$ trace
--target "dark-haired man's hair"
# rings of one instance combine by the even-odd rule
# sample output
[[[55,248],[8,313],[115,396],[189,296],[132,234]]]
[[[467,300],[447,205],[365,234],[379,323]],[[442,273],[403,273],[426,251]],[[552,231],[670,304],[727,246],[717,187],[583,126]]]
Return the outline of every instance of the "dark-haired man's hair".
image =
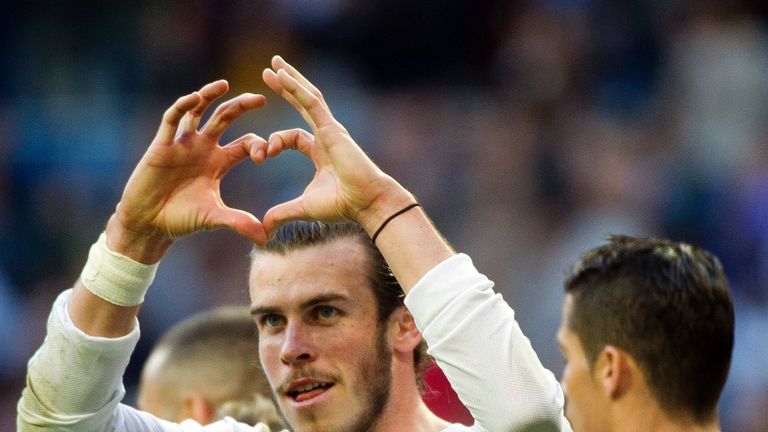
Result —
[[[368,266],[366,270],[370,286],[376,299],[379,322],[384,323],[398,307],[404,307],[404,292],[378,248],[374,245],[361,225],[354,223],[327,224],[319,222],[295,221],[281,227],[264,247],[255,246],[251,254],[252,260],[257,258],[260,253],[271,253],[283,255],[293,251],[329,243],[336,240],[347,238],[354,239],[366,248]],[[426,354],[426,343],[422,340],[414,351],[414,363],[421,387],[421,374],[431,362],[431,357]]]
[[[629,353],[638,363],[657,401],[668,413],[688,413],[701,422],[709,420],[716,414],[716,407],[729,370],[734,337],[734,310],[727,280],[719,260],[707,251],[691,245],[663,239],[611,236],[606,244],[586,252],[567,275],[564,288],[572,299],[572,307],[566,324],[578,335],[591,366],[605,345],[613,345]]]

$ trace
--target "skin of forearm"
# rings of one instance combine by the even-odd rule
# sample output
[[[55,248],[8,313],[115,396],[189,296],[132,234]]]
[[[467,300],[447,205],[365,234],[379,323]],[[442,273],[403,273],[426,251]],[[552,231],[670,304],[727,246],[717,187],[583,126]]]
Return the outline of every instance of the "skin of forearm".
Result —
[[[422,209],[417,207],[406,212],[389,221],[377,238],[376,244],[398,280],[406,294],[427,272],[441,262],[456,254],[438,231]],[[415,197],[403,187],[393,181],[368,210],[358,216],[358,221],[371,236],[388,217],[416,201]]]
[[[112,215],[109,220],[106,227],[107,245],[110,250],[144,264],[154,264],[160,261],[174,241],[163,234],[153,234],[139,233],[127,229],[116,215]]]
[[[68,311],[75,326],[85,333],[91,336],[114,338],[124,336],[132,331],[140,306],[120,306],[112,304],[93,294],[78,279],[68,303]]]
[[[112,338],[124,336],[132,331],[140,306],[121,306],[113,304],[97,296],[90,291],[78,279],[68,303],[68,311],[75,326],[90,336],[107,337]],[[140,235],[125,229],[114,214],[108,222],[106,230],[107,242],[107,247],[113,251],[145,264],[154,264],[160,260],[172,243],[171,239],[161,236]]]

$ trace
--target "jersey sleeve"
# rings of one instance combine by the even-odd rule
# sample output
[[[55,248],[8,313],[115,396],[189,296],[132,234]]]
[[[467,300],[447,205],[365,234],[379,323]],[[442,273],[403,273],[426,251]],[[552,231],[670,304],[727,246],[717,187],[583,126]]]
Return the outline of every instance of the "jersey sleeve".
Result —
[[[571,431],[570,426],[564,416],[564,399],[561,387],[553,374],[541,364],[527,337],[523,334],[516,320],[514,311],[493,288],[493,282],[477,271],[468,255],[459,254],[446,260],[428,272],[409,293],[405,301],[428,345],[428,353],[434,357],[462,401],[474,417],[476,430],[493,431]]]

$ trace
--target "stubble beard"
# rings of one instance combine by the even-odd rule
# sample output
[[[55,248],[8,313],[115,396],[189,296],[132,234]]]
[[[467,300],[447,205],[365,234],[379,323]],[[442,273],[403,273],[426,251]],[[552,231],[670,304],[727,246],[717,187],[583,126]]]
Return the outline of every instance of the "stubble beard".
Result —
[[[362,409],[358,412],[348,414],[354,418],[348,419],[345,423],[331,429],[322,430],[313,428],[308,430],[298,429],[289,421],[282,408],[274,391],[271,395],[273,401],[284,424],[289,425],[289,430],[295,432],[369,432],[376,426],[389,401],[391,388],[392,373],[391,369],[392,359],[392,352],[386,341],[386,326],[380,322],[376,343],[372,355],[361,355],[356,368],[358,372],[359,383],[365,386],[358,397],[364,399]],[[305,419],[311,424],[318,421],[315,413],[308,413]]]

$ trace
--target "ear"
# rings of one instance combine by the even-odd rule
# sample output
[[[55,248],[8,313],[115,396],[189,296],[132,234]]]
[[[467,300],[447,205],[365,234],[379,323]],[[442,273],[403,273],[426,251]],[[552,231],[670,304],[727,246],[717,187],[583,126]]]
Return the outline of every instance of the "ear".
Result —
[[[421,340],[421,335],[415,324],[414,318],[405,307],[398,307],[392,314],[390,318],[390,345],[394,351],[409,354],[415,349]]]
[[[601,385],[608,397],[615,400],[620,398],[626,394],[633,386],[633,382],[634,374],[638,372],[635,367],[630,355],[624,351],[612,345],[606,345],[600,353],[595,363],[594,372],[595,381]]]
[[[214,406],[204,396],[197,392],[194,392],[189,394],[185,397],[183,402],[184,406],[183,413],[184,418],[178,420],[181,421],[188,419],[192,419],[203,425],[209,424],[214,420],[215,412]]]

